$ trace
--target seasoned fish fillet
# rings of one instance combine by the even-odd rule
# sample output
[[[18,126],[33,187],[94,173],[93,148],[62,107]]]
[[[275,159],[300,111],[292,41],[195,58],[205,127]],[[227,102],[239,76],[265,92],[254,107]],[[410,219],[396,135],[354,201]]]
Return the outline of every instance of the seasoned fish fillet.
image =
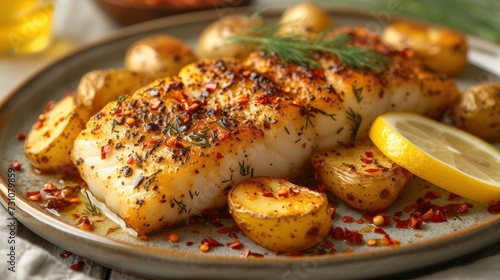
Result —
[[[459,90],[455,82],[423,68],[420,62],[411,57],[411,53],[397,51],[381,43],[378,36],[360,28],[339,28],[334,34],[347,34],[352,37],[351,45],[362,46],[388,57],[392,63],[384,66],[382,70],[362,70],[345,67],[335,55],[327,53],[317,53],[317,60],[320,69],[313,70],[305,67],[293,65],[286,65],[276,56],[271,56],[258,52],[251,54],[244,64],[260,72],[283,87],[284,91],[289,92],[297,98],[307,110],[311,125],[315,128],[317,135],[316,142],[319,149],[327,148],[340,144],[348,144],[358,138],[366,138],[369,129],[374,119],[379,115],[389,111],[409,111],[435,118],[440,117],[459,96]]]
[[[232,62],[214,61],[203,64],[207,72],[225,71],[233,75],[212,75],[209,81],[201,80],[189,87],[178,77],[159,80],[141,89],[133,95],[109,104],[89,121],[86,128],[76,140],[72,152],[72,158],[82,177],[95,197],[102,202],[140,234],[145,234],[183,221],[205,209],[219,208],[227,204],[227,193],[232,186],[246,178],[257,176],[287,177],[298,173],[308,161],[314,145],[314,131],[306,128],[301,108],[284,99],[280,88],[259,74]],[[188,94],[200,97],[200,99],[189,98]]]
[[[232,186],[249,177],[256,176],[288,177],[300,174],[313,150],[348,144],[358,138],[366,138],[369,127],[377,116],[388,111],[409,111],[437,118],[459,96],[455,82],[428,71],[406,53],[393,50],[383,45],[376,36],[359,29],[342,29],[336,32],[347,33],[353,37],[352,44],[364,46],[388,57],[392,62],[379,70],[360,70],[346,67],[333,54],[317,53],[318,70],[284,63],[276,56],[253,52],[243,64],[233,60],[204,60],[189,65],[182,69],[178,76],[162,79],[142,88],[133,95],[109,104],[88,122],[87,127],[76,139],[71,158],[93,194],[141,235],[176,224],[203,210],[221,207],[227,204],[226,194]]]

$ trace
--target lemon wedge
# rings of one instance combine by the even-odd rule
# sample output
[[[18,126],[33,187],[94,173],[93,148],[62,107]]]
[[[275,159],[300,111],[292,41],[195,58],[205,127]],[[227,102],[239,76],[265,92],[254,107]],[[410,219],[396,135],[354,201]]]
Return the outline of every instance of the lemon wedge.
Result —
[[[419,177],[446,190],[478,202],[488,203],[500,200],[500,151],[492,145],[469,133],[426,117],[410,113],[390,112],[376,118],[369,131],[369,137],[378,148],[390,159]]]

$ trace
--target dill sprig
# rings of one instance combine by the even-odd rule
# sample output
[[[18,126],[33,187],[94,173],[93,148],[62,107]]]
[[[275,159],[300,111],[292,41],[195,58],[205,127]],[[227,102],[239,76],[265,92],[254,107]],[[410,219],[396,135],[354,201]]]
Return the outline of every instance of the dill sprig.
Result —
[[[390,62],[387,57],[360,46],[353,46],[348,43],[353,39],[346,34],[341,34],[334,37],[330,35],[330,30],[321,33],[313,39],[307,38],[302,34],[289,32],[284,35],[279,33],[282,26],[281,24],[264,23],[250,28],[239,34],[230,36],[229,41],[233,43],[240,43],[245,46],[258,50],[264,51],[268,54],[273,53],[280,57],[285,64],[293,63],[303,66],[317,68],[319,67],[315,58],[315,52],[321,52],[330,53],[336,55],[344,65],[351,68],[380,70],[384,65]]]
[[[87,197],[88,201],[89,202],[85,203],[86,212],[85,210],[84,214],[89,215],[97,215],[97,216],[101,215],[101,213],[98,207],[92,203],[92,202],[89,196],[88,192],[85,192],[85,193]]]

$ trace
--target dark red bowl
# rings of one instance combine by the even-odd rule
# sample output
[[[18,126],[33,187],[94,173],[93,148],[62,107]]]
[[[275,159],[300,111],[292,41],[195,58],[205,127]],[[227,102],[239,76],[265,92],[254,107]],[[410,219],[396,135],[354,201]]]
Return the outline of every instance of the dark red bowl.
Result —
[[[249,5],[253,0],[94,0],[98,7],[99,7],[116,22],[122,25],[129,25],[149,20],[177,14],[210,9],[218,9],[243,6]]]

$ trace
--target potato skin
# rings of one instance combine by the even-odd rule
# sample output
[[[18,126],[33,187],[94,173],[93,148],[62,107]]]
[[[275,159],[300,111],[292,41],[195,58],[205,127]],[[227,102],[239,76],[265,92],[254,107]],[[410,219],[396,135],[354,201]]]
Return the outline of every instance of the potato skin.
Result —
[[[228,15],[212,23],[204,29],[198,39],[197,48],[198,56],[202,59],[224,58],[227,57],[235,58],[241,60],[247,57],[252,50],[250,48],[246,48],[240,44],[229,42],[227,38],[238,33],[239,32],[262,23],[260,18],[251,19],[245,15]]]
[[[290,7],[285,10],[280,18],[281,29],[280,30],[280,34],[284,34],[288,33],[295,34],[311,34],[323,32],[333,25],[333,20],[318,4],[311,2],[303,2]]]
[[[459,33],[449,29],[439,27],[435,27],[413,22],[399,21],[390,24],[384,31],[381,37],[383,42],[400,50],[408,49],[412,50],[415,56],[421,59],[422,63],[429,68],[437,72],[452,76],[458,76],[466,67],[468,63],[467,58],[468,47],[465,36]]]
[[[146,73],[134,72],[126,69],[114,68],[109,69],[95,70],[82,76],[77,87],[76,99],[77,103],[85,107],[89,112],[92,115],[99,111],[108,103],[123,95],[130,95],[138,89],[152,82],[156,78]]]
[[[373,211],[383,210],[392,204],[396,200],[404,186],[412,179],[412,174],[405,169],[397,165],[389,159],[369,140],[356,141],[353,147],[339,147],[315,152],[312,157],[313,164],[317,178],[336,196],[351,206],[360,210]]]
[[[39,119],[32,127],[25,140],[25,154],[27,158],[36,169],[45,173],[58,173],[74,169],[70,156],[74,141],[79,134],[81,130],[85,128],[86,123],[91,116],[86,109],[76,104],[74,97],[71,95],[67,95],[40,115]]]
[[[492,142],[500,142],[500,83],[486,83],[477,85],[465,90],[451,110],[450,116],[454,126],[469,132],[485,140]]]
[[[153,35],[134,42],[128,49],[124,61],[125,68],[131,71],[145,73],[157,78],[162,78],[178,74],[179,70],[184,66],[197,60],[197,58],[189,45],[177,38],[166,35]]]
[[[304,187],[300,187],[282,179],[266,177],[256,177],[245,180],[231,189],[228,197],[229,210],[235,221],[242,231],[250,238],[258,244],[268,249],[278,252],[296,252],[308,249],[318,244],[329,234],[331,226],[331,219],[326,195],[312,191]],[[286,195],[283,195],[282,191],[286,189]]]

